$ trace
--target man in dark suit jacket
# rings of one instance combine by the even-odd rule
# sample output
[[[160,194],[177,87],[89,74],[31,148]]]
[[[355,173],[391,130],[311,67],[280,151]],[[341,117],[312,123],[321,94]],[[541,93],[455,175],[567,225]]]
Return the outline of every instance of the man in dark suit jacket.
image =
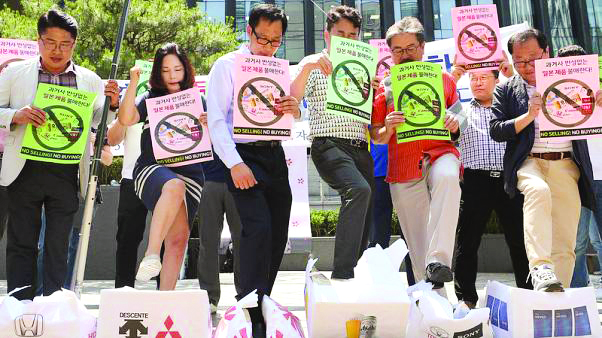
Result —
[[[519,192],[524,195],[524,221],[525,243],[534,289],[548,292],[563,291],[563,286],[569,288],[575,261],[574,249],[581,205],[591,208],[593,204],[593,174],[587,146],[585,140],[560,143],[548,141],[539,137],[539,126],[537,118],[543,104],[542,96],[536,90],[534,60],[549,58],[549,51],[546,37],[537,29],[530,29],[513,35],[508,43],[508,49],[512,56],[518,74],[496,88],[492,109],[495,118],[490,122],[490,132],[493,139],[500,142],[508,142],[504,157],[505,191],[512,196]],[[602,90],[596,94],[596,104],[602,104]]]

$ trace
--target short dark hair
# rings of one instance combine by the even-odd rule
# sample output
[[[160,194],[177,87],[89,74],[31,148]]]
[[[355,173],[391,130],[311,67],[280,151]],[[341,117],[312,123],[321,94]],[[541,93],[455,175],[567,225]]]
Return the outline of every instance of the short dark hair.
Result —
[[[571,45],[563,47],[562,48],[558,50],[557,56],[559,57],[563,57],[578,56],[587,55],[587,53],[584,48],[578,45]]]
[[[183,79],[180,83],[180,89],[183,90],[189,89],[193,87],[195,82],[195,73],[193,68],[185,51],[180,46],[175,43],[167,43],[158,49],[154,57],[154,60],[149,81],[150,86],[153,91],[163,94],[167,94],[167,89],[162,77],[162,64],[163,60],[166,56],[171,54],[177,56],[184,67],[185,74]]]
[[[276,21],[281,21],[282,25],[282,34],[284,35],[286,31],[288,23],[288,19],[284,11],[276,6],[272,4],[258,4],[251,9],[249,13],[249,19],[248,23],[252,30],[254,31],[261,19],[267,19],[270,23]]]
[[[386,41],[389,47],[391,46],[391,41],[394,36],[405,33],[410,33],[415,34],[418,41],[421,45],[425,40],[425,33],[424,28],[420,21],[416,17],[407,16],[402,19],[394,24],[387,30],[386,35]]]
[[[495,79],[499,79],[499,74],[501,73],[497,70],[491,70],[492,74],[493,74]],[[474,72],[470,72],[469,75],[470,73],[469,77],[473,75],[471,74],[474,74]]]
[[[509,39],[507,47],[511,55],[513,55],[513,48],[516,43],[523,43],[531,39],[536,39],[538,44],[541,49],[545,50],[548,48],[548,44],[546,36],[539,30],[534,28],[530,28],[524,31],[516,33]]]
[[[327,14],[326,19],[326,29],[329,33],[331,31],[335,23],[339,22],[341,19],[345,19],[349,21],[353,24],[354,28],[361,28],[362,21],[362,17],[360,12],[355,8],[347,6],[342,5],[340,6],[336,6],[331,8]]]
[[[55,9],[50,9],[45,13],[41,15],[38,21],[37,26],[38,35],[40,36],[45,33],[48,28],[52,28],[54,27],[62,29],[70,33],[73,39],[76,40],[78,33],[78,24],[76,20],[71,16],[59,10]]]

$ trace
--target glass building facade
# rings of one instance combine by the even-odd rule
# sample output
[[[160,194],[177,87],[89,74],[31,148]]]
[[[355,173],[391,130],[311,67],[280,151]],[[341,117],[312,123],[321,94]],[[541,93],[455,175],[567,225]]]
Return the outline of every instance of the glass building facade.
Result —
[[[545,32],[549,39],[553,51],[568,44],[580,44],[589,52],[602,54],[602,0],[409,0],[346,0],[334,1],[312,0],[285,0],[265,1],[247,0],[241,1],[227,0],[223,1],[207,0],[196,2],[196,6],[214,20],[224,21],[226,17],[233,17],[236,29],[241,32],[241,40],[247,40],[245,29],[249,10],[257,3],[267,2],[274,3],[284,9],[288,16],[289,24],[285,39],[285,43],[278,53],[278,57],[286,58],[293,63],[300,61],[304,56],[322,50],[325,46],[323,37],[325,14],[332,6],[343,4],[355,7],[361,11],[363,18],[361,37],[364,41],[376,38],[383,38],[388,27],[405,16],[414,16],[419,18],[424,25],[428,42],[452,37],[452,31],[450,11],[452,7],[481,4],[496,4],[501,27],[525,22]]]

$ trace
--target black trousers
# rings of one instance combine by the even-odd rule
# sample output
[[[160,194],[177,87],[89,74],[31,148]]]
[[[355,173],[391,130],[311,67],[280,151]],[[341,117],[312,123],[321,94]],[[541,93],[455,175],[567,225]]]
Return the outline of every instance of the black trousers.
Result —
[[[531,283],[526,281],[529,272],[528,261],[525,250],[523,228],[523,197],[521,193],[510,199],[503,189],[503,175],[497,177],[489,171],[465,169],[464,174],[464,180],[461,185],[462,191],[460,214],[457,229],[457,238],[455,260],[455,291],[458,299],[477,303],[478,298],[475,286],[477,271],[477,254],[483,232],[493,210],[495,210],[504,232],[506,242],[508,246],[514,271],[516,283],[519,288],[533,289]]]
[[[343,143],[333,138],[321,138],[313,140],[311,148],[311,157],[321,178],[333,189],[339,193],[341,200],[341,206],[336,230],[335,247],[332,278],[354,278],[354,269],[361,254],[368,245],[369,236],[372,220],[372,193],[375,189],[374,184],[374,169],[373,160],[368,150]]]
[[[256,289],[261,301],[263,295],[270,295],[284,254],[288,237],[288,230],[292,198],[284,152],[281,146],[261,146],[247,145],[239,143],[236,147],[239,154],[245,163],[252,171],[258,184],[249,189],[242,190],[235,187],[229,171],[226,176],[226,183],[233,196],[240,219],[242,228],[239,247],[240,259],[240,292],[237,297],[239,299]]]
[[[78,165],[67,165],[47,163],[28,160],[18,177],[8,188],[9,203],[8,207],[10,216],[7,230],[6,267],[7,276],[8,292],[16,288],[33,286],[12,294],[18,299],[33,299],[37,278],[43,278],[44,296],[49,295],[60,289],[63,285],[67,269],[67,260],[68,244],[73,222],[73,218],[78,208],[78,187],[77,181]],[[42,206],[44,206],[46,219],[46,225],[43,260],[45,266],[43,276],[37,276],[37,269],[38,241],[41,228],[41,218]]]
[[[137,255],[139,245],[143,238],[146,224],[146,218],[148,211],[142,202],[134,192],[134,181],[130,179],[121,179],[118,212],[118,226],[116,238],[117,242],[116,261],[115,288],[126,286],[134,287],[137,264]]]

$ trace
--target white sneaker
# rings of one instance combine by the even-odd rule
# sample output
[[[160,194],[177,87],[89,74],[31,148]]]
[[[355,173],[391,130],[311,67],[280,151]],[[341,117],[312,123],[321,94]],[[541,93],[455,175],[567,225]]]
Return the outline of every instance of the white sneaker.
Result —
[[[557,278],[554,272],[552,265],[548,264],[540,264],[532,268],[530,272],[531,280],[535,291],[554,292],[563,292],[564,290],[561,282]]]
[[[156,276],[160,273],[162,267],[159,255],[155,254],[149,255],[144,257],[139,266],[138,271],[136,275],[136,280],[141,281],[148,281],[152,278]]]

